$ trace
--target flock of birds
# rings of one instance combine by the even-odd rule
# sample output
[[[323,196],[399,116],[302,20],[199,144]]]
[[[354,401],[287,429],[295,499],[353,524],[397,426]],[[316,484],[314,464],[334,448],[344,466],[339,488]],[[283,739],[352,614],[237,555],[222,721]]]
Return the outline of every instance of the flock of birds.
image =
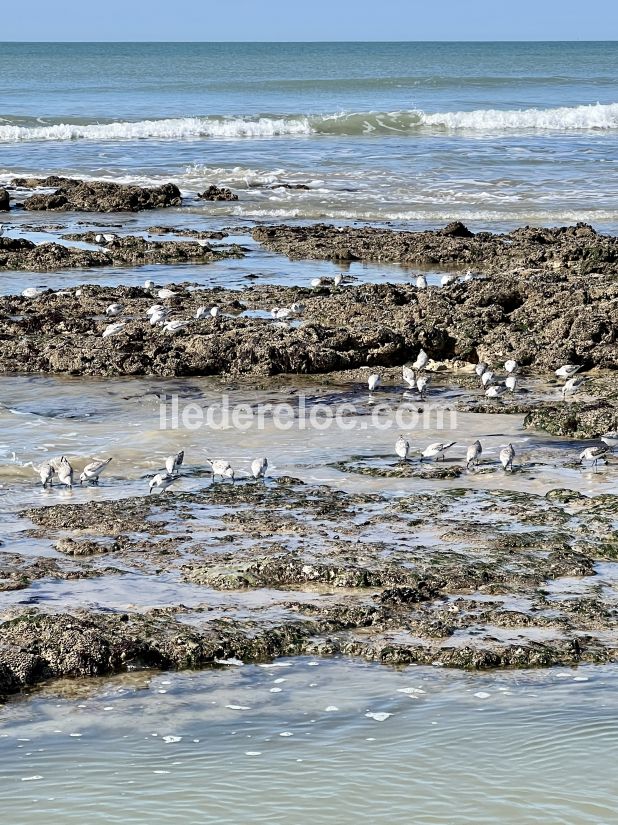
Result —
[[[65,455],[45,461],[38,469],[39,474],[43,488],[52,487],[54,477],[62,485],[69,488],[73,487],[75,471]],[[149,480],[149,494],[155,490],[164,491],[180,477],[179,471],[184,462],[184,449],[175,454],[168,456],[165,461],[165,469],[158,472]],[[98,485],[100,475],[113,459],[110,457],[102,460],[96,460],[86,465],[79,476],[79,484],[89,483],[94,486]],[[211,466],[213,482],[216,478],[235,480],[236,474],[229,462],[223,459],[211,459],[206,459]],[[252,461],[249,476],[257,480],[264,479],[268,468],[268,458],[259,458]]]
[[[479,362],[474,368],[487,398],[498,398],[506,392],[514,393],[517,389],[519,364],[511,359],[504,362],[505,378],[503,383],[486,362]],[[425,371],[430,359],[422,348],[412,366],[403,365],[403,379],[409,390],[415,390],[422,400],[432,379]],[[583,450],[579,457],[579,463],[590,462],[596,467],[606,454],[618,447],[618,431],[611,431],[600,437],[602,444],[592,446]],[[565,383],[560,389],[563,399],[576,393],[588,379],[576,374],[582,369],[582,365],[566,364],[555,370],[555,376],[565,379]],[[436,442],[427,446],[421,453],[421,459],[444,459],[446,451],[455,446],[456,442]],[[466,465],[468,469],[479,464],[482,451],[482,443],[478,440],[468,447],[466,457]],[[504,470],[512,471],[515,452],[513,445],[509,443],[500,453],[500,462]],[[410,455],[410,444],[404,436],[400,435],[395,445],[395,451],[402,461],[407,461]],[[370,395],[378,388],[381,382],[381,376],[376,372],[367,377]]]

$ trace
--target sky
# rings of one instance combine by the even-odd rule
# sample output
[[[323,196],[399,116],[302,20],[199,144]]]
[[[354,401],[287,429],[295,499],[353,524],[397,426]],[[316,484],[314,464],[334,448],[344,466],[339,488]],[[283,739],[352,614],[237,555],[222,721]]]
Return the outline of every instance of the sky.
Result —
[[[444,0],[99,0],[23,0],[19,3],[8,1],[2,11],[1,41],[228,41],[453,40],[618,40],[618,0]]]

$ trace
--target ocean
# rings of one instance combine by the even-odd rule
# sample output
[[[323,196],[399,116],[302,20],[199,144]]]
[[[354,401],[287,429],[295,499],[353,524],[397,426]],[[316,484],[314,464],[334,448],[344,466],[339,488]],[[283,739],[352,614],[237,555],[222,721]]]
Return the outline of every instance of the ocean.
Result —
[[[0,45],[0,182],[16,174],[56,173],[139,182],[177,181],[184,193],[191,194],[213,183],[228,186],[239,194],[239,202],[209,206],[208,215],[226,216],[236,221],[281,219],[392,222],[432,227],[457,218],[477,228],[506,228],[525,223],[560,224],[587,221],[602,229],[612,229],[618,216],[618,173],[616,155],[618,128],[618,43],[199,43],[4,44]],[[303,185],[308,189],[281,188],[279,184]]]

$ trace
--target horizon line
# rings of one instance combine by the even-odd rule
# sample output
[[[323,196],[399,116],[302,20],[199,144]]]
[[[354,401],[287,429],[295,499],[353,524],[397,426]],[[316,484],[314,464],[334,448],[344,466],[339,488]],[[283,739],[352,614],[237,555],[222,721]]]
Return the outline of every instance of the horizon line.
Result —
[[[183,45],[187,44],[222,45],[251,44],[260,45],[287,44],[360,44],[407,44],[434,43],[480,44],[493,43],[515,44],[534,43],[550,43],[554,44],[565,43],[571,44],[586,43],[618,43],[618,38],[596,39],[528,39],[506,40],[487,39],[467,40],[450,39],[388,40],[383,39],[367,40],[347,40],[333,39],[311,40],[167,40],[160,39],[152,40],[80,40],[76,39],[68,40],[0,40],[0,44],[13,44],[24,45],[43,44],[56,45],[79,44],[164,44]]]

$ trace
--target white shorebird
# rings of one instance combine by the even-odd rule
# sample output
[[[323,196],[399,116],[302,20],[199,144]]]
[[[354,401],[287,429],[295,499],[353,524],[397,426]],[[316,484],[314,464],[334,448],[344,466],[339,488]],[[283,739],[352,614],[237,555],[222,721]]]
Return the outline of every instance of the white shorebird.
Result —
[[[578,372],[582,369],[582,365],[566,364],[555,370],[555,375],[558,377],[567,379],[572,377]]]
[[[146,280],[144,284],[144,289],[149,290],[153,289],[156,283],[152,280]]]
[[[333,282],[335,287],[337,287],[341,285],[344,279],[344,275],[342,273],[338,273],[334,278]]]
[[[71,488],[73,484],[73,475],[74,473],[73,468],[67,458],[64,455],[59,458],[51,459],[49,463],[61,484]]]
[[[476,440],[473,444],[468,447],[466,455],[466,467],[469,469],[471,465],[476,467],[480,462],[480,457],[482,453],[482,446],[480,440]]]
[[[209,308],[205,306],[200,306],[197,310],[195,314],[195,320],[199,320],[205,317],[209,314]]]
[[[43,294],[44,290],[39,288],[34,287],[30,287],[25,289],[21,292],[22,297],[30,298],[30,299],[38,297]]]
[[[171,334],[175,334],[185,329],[188,325],[188,321],[178,320],[171,320],[164,323],[163,328],[164,333]]]
[[[165,300],[173,297],[179,293],[167,288],[163,288],[157,291],[157,295],[159,298]]]
[[[492,385],[487,388],[485,392],[486,397],[495,399],[498,398],[507,392],[507,387],[503,384],[499,385]]]
[[[445,452],[456,444],[456,442],[451,442],[445,443],[438,442],[428,445],[423,451],[421,455],[421,460],[424,458],[434,458],[438,459],[440,457],[445,461]]]
[[[488,369],[488,364],[482,361],[477,363],[475,367],[475,371],[476,375],[480,378]]]
[[[310,285],[314,288],[318,288],[322,286],[322,279],[318,277],[311,280]]]
[[[103,338],[107,338],[117,334],[121,332],[124,328],[126,324],[122,322],[116,322],[108,325],[103,332],[102,335]]]
[[[517,372],[519,367],[517,361],[511,359],[504,362],[504,368],[507,373],[512,374]]]
[[[425,369],[426,366],[429,360],[427,353],[421,348],[414,363],[413,362],[412,368],[417,371]]]
[[[471,270],[469,268],[462,277],[462,281],[467,282],[473,280],[474,276]]]
[[[103,233],[103,238],[106,243],[111,243],[115,241],[118,237],[116,234],[112,233]]]
[[[177,475],[166,472],[162,472],[156,474],[149,482],[149,495],[155,489],[159,489],[161,493],[167,489],[179,476]]]
[[[220,311],[219,307],[217,306],[213,306],[210,310],[210,315],[214,318],[215,318],[219,315]]]
[[[289,318],[294,314],[291,308],[284,307],[282,308],[278,308],[274,317],[279,320],[285,320]]]
[[[422,290],[427,289],[428,284],[427,283],[426,277],[423,275],[419,275],[416,280],[416,287],[417,289]]]
[[[402,461],[406,461],[408,458],[410,450],[410,445],[407,439],[402,435],[401,434],[395,444],[395,451],[396,453]]]
[[[95,243],[100,244],[101,244],[105,243],[105,239],[103,235],[104,234],[99,233],[95,235],[94,239]]]
[[[486,388],[491,385],[494,379],[495,375],[493,371],[489,370],[486,370],[480,375],[482,387]]]
[[[268,461],[266,457],[259,459],[254,459],[251,464],[251,473],[254,479],[258,480],[265,477],[266,471],[268,467]]]
[[[517,387],[518,381],[516,374],[509,374],[505,380],[505,385],[506,389],[513,393],[514,393]]]
[[[296,302],[291,305],[291,311],[297,315],[302,315],[304,312],[305,307],[303,303],[299,302]]]
[[[111,457],[105,460],[96,460],[86,465],[80,475],[79,479],[81,484],[87,481],[92,483],[94,485],[98,485],[99,477],[101,473],[108,465],[112,461]]]
[[[50,487],[53,486],[53,477],[55,472],[50,462],[45,462],[38,468],[38,472],[44,489],[49,484]]]
[[[424,374],[419,376],[416,383],[417,385],[417,389],[419,393],[421,398],[424,399],[427,389],[431,383],[431,376]]]
[[[563,399],[566,399],[566,396],[575,394],[588,379],[585,377],[574,377],[569,379],[568,379],[561,389]]]
[[[452,274],[444,274],[441,278],[441,286],[447,286],[452,283],[457,279],[457,276]]]
[[[508,446],[502,449],[499,455],[500,461],[502,466],[505,471],[509,469],[513,472],[513,460],[515,455],[515,451],[512,445],[509,442]]]
[[[381,381],[381,378],[379,374],[371,374],[368,378],[368,384],[369,392],[372,393],[379,385]]]
[[[111,303],[106,309],[105,314],[110,317],[115,317],[121,314],[123,310],[123,306],[118,303]]]
[[[164,308],[159,309],[149,314],[149,322],[151,326],[154,326],[165,323],[171,314],[171,310]]]
[[[160,311],[164,310],[169,312],[171,310],[162,304],[154,304],[146,311],[146,315],[149,316]]]
[[[177,454],[166,457],[165,464],[166,470],[169,474],[173,474],[179,467],[181,467],[184,461],[184,450],[180,450]]]
[[[601,436],[601,441],[612,451],[618,447],[618,431],[611,431]]]
[[[579,457],[579,462],[581,465],[585,461],[591,461],[594,468],[597,465],[599,460],[603,458],[609,451],[609,447],[605,445],[603,446],[594,446],[584,449]]]
[[[416,389],[416,375],[413,369],[406,365],[404,365],[402,369],[403,377],[404,382],[408,385],[409,389]]]
[[[211,464],[213,481],[218,476],[222,478],[229,478],[234,482],[234,471],[229,462],[222,459],[217,459],[213,460],[208,458],[209,463]]]

